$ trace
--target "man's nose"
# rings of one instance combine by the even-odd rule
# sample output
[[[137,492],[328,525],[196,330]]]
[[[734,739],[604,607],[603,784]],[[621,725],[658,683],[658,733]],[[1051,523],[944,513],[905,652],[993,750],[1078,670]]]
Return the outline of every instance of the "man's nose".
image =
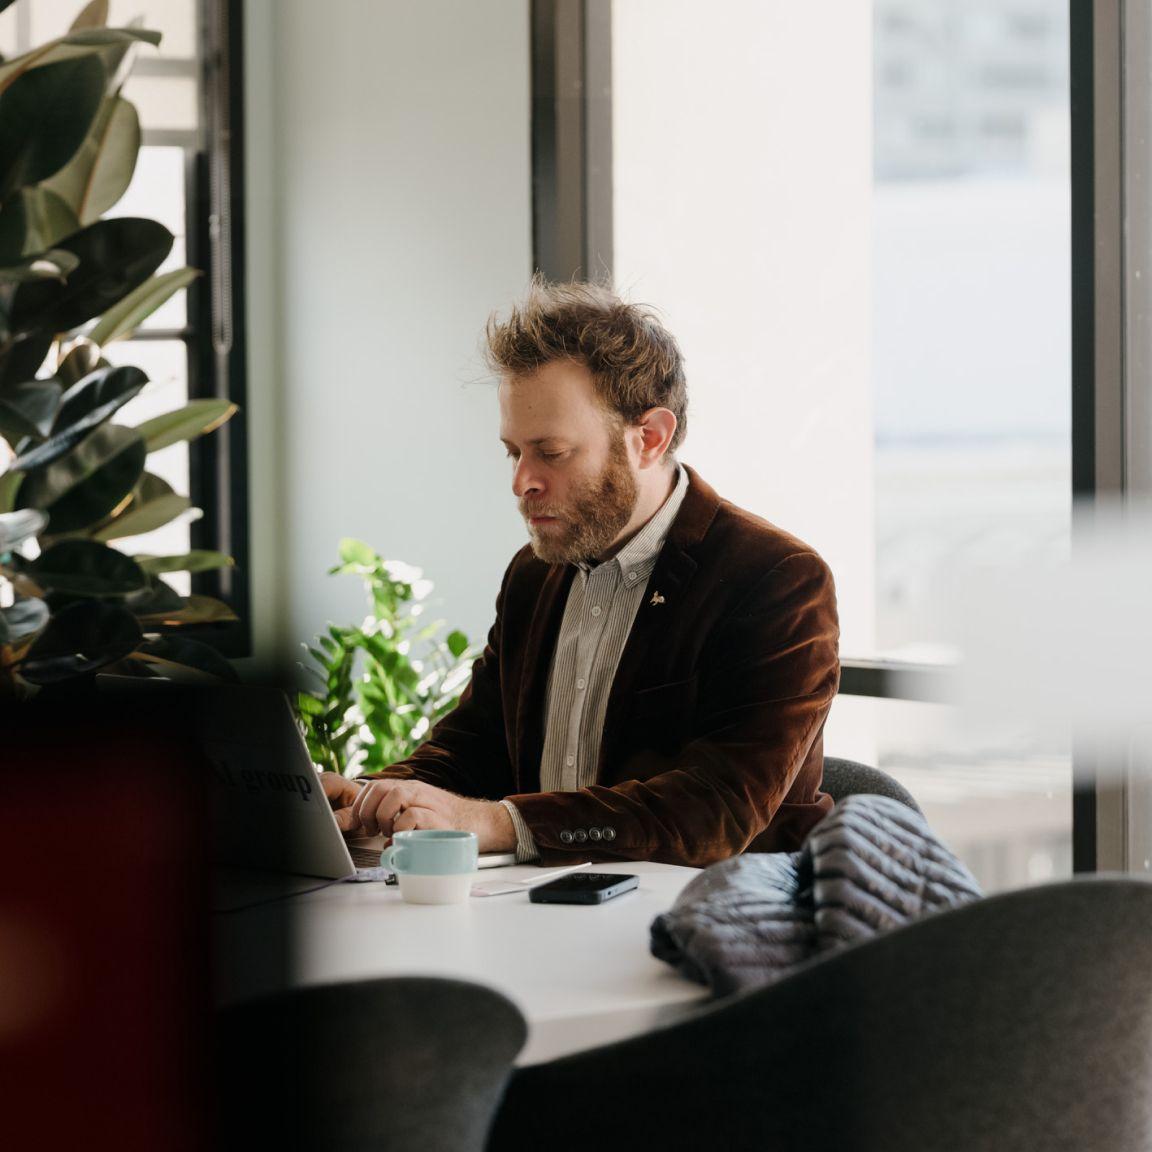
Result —
[[[530,494],[537,494],[541,491],[543,486],[539,476],[523,455],[516,463],[513,473],[512,490],[517,499],[521,499]]]

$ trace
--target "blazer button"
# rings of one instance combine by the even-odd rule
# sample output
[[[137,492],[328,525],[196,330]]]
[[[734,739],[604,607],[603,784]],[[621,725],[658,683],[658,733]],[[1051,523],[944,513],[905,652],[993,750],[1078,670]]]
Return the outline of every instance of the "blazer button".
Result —
[[[577,829],[573,835],[574,842],[582,844],[588,840],[588,835],[586,831],[582,829]]]
[[[610,826],[604,828],[602,831],[603,839],[606,841],[613,841],[616,837],[616,830]]]
[[[573,833],[566,829],[561,831],[559,837],[562,843],[569,844],[573,842]]]
[[[597,842],[601,840],[602,836],[602,832],[600,828],[594,827],[588,830],[588,836],[591,841]]]

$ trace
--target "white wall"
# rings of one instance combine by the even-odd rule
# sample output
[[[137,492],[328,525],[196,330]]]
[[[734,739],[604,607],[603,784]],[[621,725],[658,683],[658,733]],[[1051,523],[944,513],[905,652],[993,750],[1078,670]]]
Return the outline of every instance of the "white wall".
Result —
[[[529,24],[527,0],[380,2],[376,0],[248,0],[247,12],[250,397],[252,470],[254,624],[259,663],[280,658],[331,620],[358,621],[365,611],[358,582],[327,576],[340,536],[360,536],[386,555],[423,567],[452,622],[477,637],[488,628],[503,566],[524,540],[498,438],[494,391],[485,380],[478,343],[487,314],[521,294],[531,271]]]

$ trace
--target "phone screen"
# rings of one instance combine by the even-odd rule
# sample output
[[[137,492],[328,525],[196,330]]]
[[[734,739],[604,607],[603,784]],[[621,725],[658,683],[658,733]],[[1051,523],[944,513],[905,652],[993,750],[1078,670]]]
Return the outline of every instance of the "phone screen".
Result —
[[[638,887],[638,877],[633,874],[575,872],[570,875],[559,878],[530,890],[529,899],[536,903],[576,903],[591,904],[600,903]]]

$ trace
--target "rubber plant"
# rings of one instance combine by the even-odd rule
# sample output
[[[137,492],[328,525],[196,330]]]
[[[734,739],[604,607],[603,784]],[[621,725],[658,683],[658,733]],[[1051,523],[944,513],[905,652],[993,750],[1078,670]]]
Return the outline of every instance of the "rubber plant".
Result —
[[[204,596],[180,596],[164,575],[232,564],[227,555],[194,551],[182,556],[127,555],[116,542],[150,532],[183,515],[196,515],[188,499],[147,468],[151,452],[208,433],[230,418],[236,407],[216,398],[197,400],[134,427],[115,420],[117,413],[149,383],[139,367],[110,365],[102,351],[126,335],[199,274],[188,268],[157,274],[173,245],[173,234],[152,219],[106,218],[133,178],[141,137],[137,111],[122,92],[137,47],[159,44],[160,34],[139,27],[107,28],[107,0],[85,7],[66,34],[17,58],[0,62],[0,695],[33,695],[45,685],[73,683],[101,669],[144,675],[232,678],[232,667],[209,646],[187,637],[185,629],[235,618],[228,606]]]

